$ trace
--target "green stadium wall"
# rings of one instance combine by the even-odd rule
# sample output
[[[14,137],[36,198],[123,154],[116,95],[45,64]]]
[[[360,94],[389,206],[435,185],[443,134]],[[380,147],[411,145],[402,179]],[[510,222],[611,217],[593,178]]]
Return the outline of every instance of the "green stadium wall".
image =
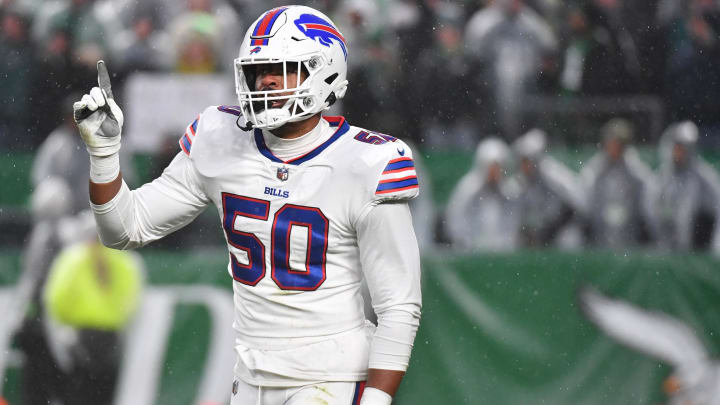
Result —
[[[604,252],[571,253],[533,251],[506,255],[458,256],[441,254],[425,257],[423,261],[423,315],[408,373],[394,404],[654,404],[664,401],[660,386],[671,370],[657,361],[624,348],[604,336],[580,315],[576,299],[577,289],[583,285],[592,285],[612,296],[679,317],[688,323],[705,343],[712,354],[718,354],[720,347],[720,280],[719,261],[713,257],[696,255],[662,255],[638,252],[623,254]],[[189,306],[177,308],[156,404],[189,405],[197,388],[208,342],[208,313],[200,307]],[[186,254],[146,249],[140,251],[146,262],[149,285],[208,284],[231,290],[231,281],[226,271],[227,253],[221,250]],[[19,260],[16,251],[0,251],[0,285],[12,285],[17,279]],[[21,380],[17,369],[8,374],[4,394],[11,404],[21,403],[17,387]]]

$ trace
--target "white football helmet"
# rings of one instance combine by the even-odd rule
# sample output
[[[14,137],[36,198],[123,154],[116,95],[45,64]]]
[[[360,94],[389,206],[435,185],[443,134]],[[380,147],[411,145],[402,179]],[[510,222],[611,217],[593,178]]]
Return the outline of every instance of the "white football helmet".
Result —
[[[268,129],[278,128],[288,122],[301,121],[325,109],[344,96],[347,88],[347,45],[342,35],[328,17],[312,8],[304,6],[284,6],[267,11],[250,26],[243,40],[238,57],[235,61],[236,90],[240,106],[247,121],[257,128]],[[282,64],[284,89],[255,90],[256,66],[262,64]],[[287,77],[290,72],[298,72],[296,83],[288,83]],[[277,100],[286,100],[282,106],[277,107]],[[308,76],[301,81],[300,72]]]

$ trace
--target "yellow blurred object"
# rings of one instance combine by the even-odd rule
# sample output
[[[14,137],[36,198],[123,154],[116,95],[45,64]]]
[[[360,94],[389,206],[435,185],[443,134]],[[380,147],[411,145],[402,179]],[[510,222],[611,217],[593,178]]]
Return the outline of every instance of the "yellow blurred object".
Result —
[[[109,331],[122,329],[134,312],[139,302],[142,280],[142,268],[132,253],[106,248],[97,242],[75,244],[64,249],[53,262],[44,291],[44,304],[51,316],[62,324],[78,328],[96,329]]]

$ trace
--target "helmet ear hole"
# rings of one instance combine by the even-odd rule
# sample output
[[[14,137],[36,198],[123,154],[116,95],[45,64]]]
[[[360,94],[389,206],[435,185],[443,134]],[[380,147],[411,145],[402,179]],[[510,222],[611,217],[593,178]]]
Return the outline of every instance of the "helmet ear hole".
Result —
[[[328,85],[332,85],[332,84],[339,75],[338,73],[334,73],[326,78],[325,81]]]
[[[332,92],[326,99],[327,104],[328,102],[328,107],[333,105],[337,100],[337,98],[334,92]]]

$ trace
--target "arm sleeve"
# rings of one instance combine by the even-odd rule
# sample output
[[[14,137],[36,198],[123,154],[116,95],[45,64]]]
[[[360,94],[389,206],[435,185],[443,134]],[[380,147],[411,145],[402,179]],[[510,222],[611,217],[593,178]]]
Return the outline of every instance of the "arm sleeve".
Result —
[[[132,249],[161,238],[188,224],[202,212],[210,201],[202,189],[199,177],[189,157],[180,152],[174,159],[159,178],[131,192],[124,182],[118,194],[108,203],[100,205],[91,204],[94,212],[100,238],[106,246],[117,249]]]
[[[378,317],[378,326],[372,341],[369,368],[405,371],[408,365],[411,351],[419,323],[421,308],[420,261],[409,208],[407,203],[385,203],[373,207],[357,224],[358,245],[360,250],[362,268],[369,288],[373,307]]]

